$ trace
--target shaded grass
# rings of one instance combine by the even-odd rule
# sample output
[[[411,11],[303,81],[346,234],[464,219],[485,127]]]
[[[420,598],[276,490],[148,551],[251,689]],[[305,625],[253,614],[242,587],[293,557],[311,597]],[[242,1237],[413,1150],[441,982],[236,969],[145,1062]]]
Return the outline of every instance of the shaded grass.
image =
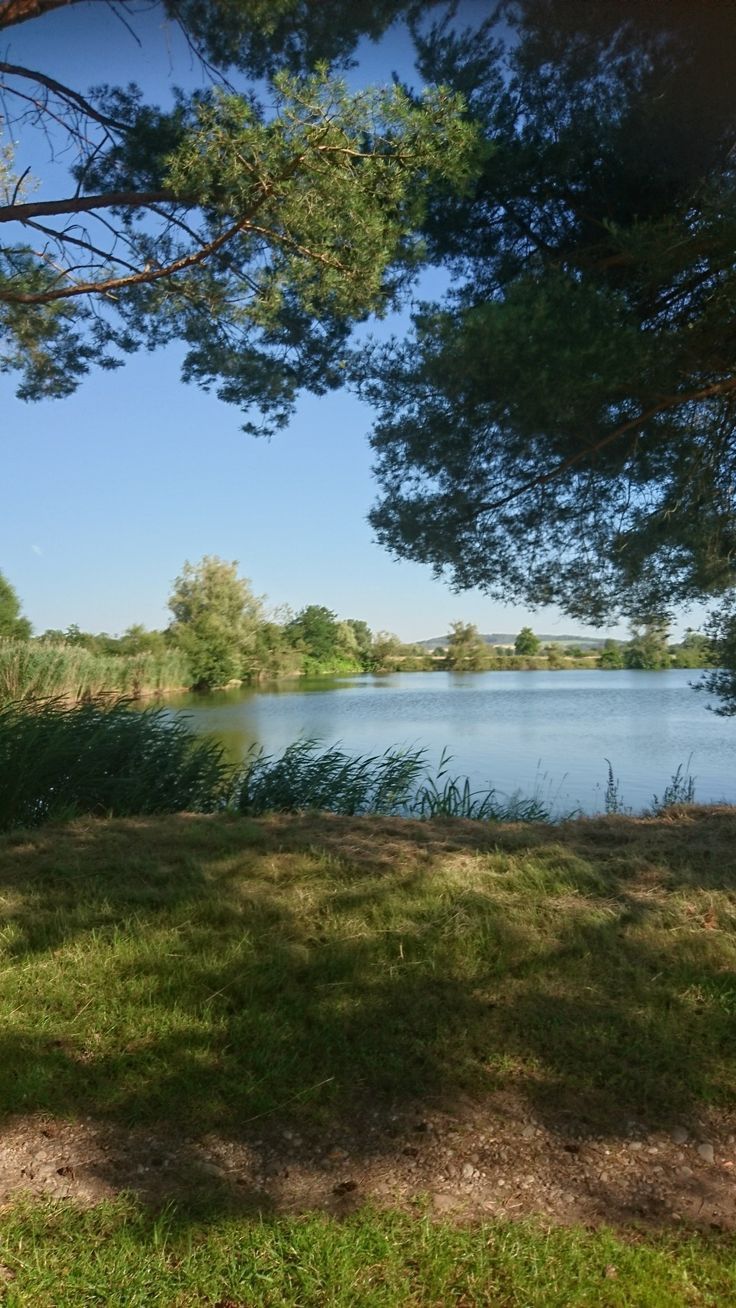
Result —
[[[317,1124],[352,1120],[366,1102],[405,1103],[511,1087],[553,1126],[564,1111],[614,1132],[632,1115],[656,1125],[687,1119],[710,1105],[733,1106],[736,1087],[736,935],[736,816],[732,811],[691,809],[644,821],[615,817],[549,826],[414,822],[400,819],[180,817],[79,822],[0,838],[0,1103],[4,1114],[35,1110],[119,1121],[176,1122],[183,1131],[214,1129],[235,1135],[254,1117]]]
[[[3,1303],[51,1308],[95,1304],[142,1308],[157,1305],[286,1308],[440,1308],[453,1303],[463,1308],[619,1308],[713,1308],[736,1301],[736,1243],[731,1239],[667,1235],[625,1242],[609,1232],[568,1229],[545,1231],[529,1223],[497,1224],[462,1231],[409,1217],[365,1210],[341,1223],[316,1214],[297,1219],[251,1221],[225,1214],[204,1222],[175,1209],[154,1217],[131,1202],[122,1200],[84,1213],[64,1205],[18,1206],[2,1216],[2,1259],[7,1279]]]

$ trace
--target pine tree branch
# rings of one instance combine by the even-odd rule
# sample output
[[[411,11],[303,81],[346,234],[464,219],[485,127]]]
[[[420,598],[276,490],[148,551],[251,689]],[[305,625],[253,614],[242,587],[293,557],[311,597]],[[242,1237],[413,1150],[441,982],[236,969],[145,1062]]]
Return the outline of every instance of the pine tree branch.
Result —
[[[0,223],[17,221],[22,223],[29,218],[75,213],[88,212],[99,208],[122,207],[144,207],[152,203],[177,200],[171,192],[162,190],[153,192],[122,191],[90,196],[74,196],[59,200],[37,201],[0,206]]]
[[[736,390],[736,376],[699,390],[665,398],[607,434],[596,442],[581,449],[545,473],[531,479],[508,494],[494,501],[474,506],[472,513],[473,517],[502,508],[532,490],[549,483],[579,463],[637,429],[652,418],[659,414],[682,406]]]

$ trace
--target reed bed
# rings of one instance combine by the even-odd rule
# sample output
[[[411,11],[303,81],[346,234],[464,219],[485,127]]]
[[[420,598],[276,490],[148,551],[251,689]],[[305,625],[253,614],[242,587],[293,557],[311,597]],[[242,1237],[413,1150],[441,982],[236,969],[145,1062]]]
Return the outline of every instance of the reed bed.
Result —
[[[47,698],[63,698],[72,703],[112,694],[131,697],[185,687],[191,683],[191,676],[185,657],[175,649],[164,654],[143,653],[135,655],[103,655],[72,645],[9,641],[0,643],[0,704],[34,701]]]
[[[473,790],[468,779],[450,775],[451,756],[444,751],[436,774],[429,769],[426,750],[392,748],[378,755],[350,755],[335,745],[324,748],[317,740],[302,739],[291,744],[280,757],[269,756],[257,750],[251,752],[237,790],[239,811],[254,816],[269,812],[327,811],[344,815],[376,814],[425,818],[450,817],[489,821],[551,821],[551,807],[537,794],[530,797],[505,796],[494,789]]]
[[[348,816],[367,815],[430,818],[460,818],[486,822],[554,822],[577,815],[555,811],[554,798],[545,798],[538,785],[530,796],[506,795],[489,786],[474,791],[468,778],[451,775],[451,758],[445,751],[436,770],[428,767],[426,749],[391,748],[380,754],[351,755],[336,745],[324,747],[318,740],[299,739],[277,757],[253,749],[243,765],[232,765],[216,740],[195,734],[185,718],[160,706],[135,710],[128,699],[71,703],[58,698],[0,706],[0,830],[85,814],[124,815],[231,810],[243,814],[327,812]],[[653,796],[652,813],[695,801],[695,784],[688,767],[679,767],[660,797]],[[604,810],[609,814],[626,812],[610,763]]]
[[[194,735],[184,721],[157,707],[133,712],[124,701],[109,705],[87,704],[71,707],[56,700],[29,708],[23,704],[0,707],[0,829],[31,826],[81,815],[126,816],[191,811],[207,812],[227,805],[233,775],[217,743]]]

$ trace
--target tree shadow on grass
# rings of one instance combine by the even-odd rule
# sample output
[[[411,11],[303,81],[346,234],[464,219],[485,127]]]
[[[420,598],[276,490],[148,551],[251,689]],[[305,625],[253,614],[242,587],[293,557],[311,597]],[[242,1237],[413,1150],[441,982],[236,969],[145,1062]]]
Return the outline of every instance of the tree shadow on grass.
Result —
[[[25,1113],[92,1119],[113,1129],[165,1130],[193,1141],[210,1132],[236,1142],[297,1130],[306,1156],[319,1140],[349,1139],[365,1156],[385,1150],[391,1115],[511,1089],[549,1130],[564,1136],[571,1120],[607,1134],[623,1133],[632,1117],[658,1127],[688,1120],[713,1103],[732,1104],[736,991],[729,969],[734,947],[729,925],[736,874],[736,824],[730,812],[693,811],[640,825],[621,819],[533,828],[314,818],[263,821],[180,818],[75,825],[6,839],[0,850],[0,890],[5,908],[5,1028],[0,1038],[0,1108],[6,1119]]]

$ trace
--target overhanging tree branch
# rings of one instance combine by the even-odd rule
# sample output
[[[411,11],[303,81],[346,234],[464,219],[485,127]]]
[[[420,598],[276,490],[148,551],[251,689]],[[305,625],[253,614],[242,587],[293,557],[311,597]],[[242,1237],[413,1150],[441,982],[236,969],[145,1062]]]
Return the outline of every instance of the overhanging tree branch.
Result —
[[[0,74],[18,77],[35,82],[58,96],[90,118],[109,129],[117,131],[129,131],[128,125],[105,114],[98,110],[82,95],[40,71],[32,70],[22,66],[0,61]]]
[[[680,407],[685,404],[697,402],[736,390],[736,376],[705,388],[680,395],[667,397],[634,418],[621,425],[594,443],[581,449],[545,473],[531,479],[508,494],[494,501],[475,506],[472,516],[502,508],[528,492],[552,481],[574,466],[632,432],[660,413]]]
[[[56,9],[80,2],[80,0],[1,0],[0,5],[0,29],[25,22],[42,16]]]
[[[135,192],[131,191],[111,192],[100,195],[68,197],[60,200],[38,201],[0,206],[0,223],[17,221],[22,223],[29,218],[75,213],[87,212],[100,208],[118,207],[123,208],[142,207],[164,201],[174,201],[178,198],[167,190],[150,192]]]

